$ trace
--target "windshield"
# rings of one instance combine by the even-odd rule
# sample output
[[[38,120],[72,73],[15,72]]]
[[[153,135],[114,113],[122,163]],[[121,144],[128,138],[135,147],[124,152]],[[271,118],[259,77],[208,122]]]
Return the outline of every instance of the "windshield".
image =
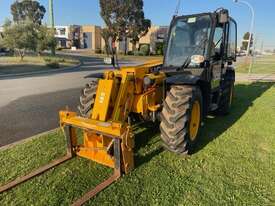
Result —
[[[178,19],[171,29],[170,38],[169,38],[167,50],[164,65],[169,66],[182,67],[185,61],[193,55],[200,55],[205,56],[207,49],[208,41],[210,34],[211,19],[209,15],[203,15],[205,16],[190,17],[186,18]]]

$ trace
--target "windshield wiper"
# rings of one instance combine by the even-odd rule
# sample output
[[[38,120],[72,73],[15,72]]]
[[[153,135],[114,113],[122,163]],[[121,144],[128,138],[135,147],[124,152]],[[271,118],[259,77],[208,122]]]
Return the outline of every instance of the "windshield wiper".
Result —
[[[191,57],[199,50],[197,49],[201,49],[203,44],[208,40],[208,38],[204,38],[199,44],[198,47],[197,47],[192,51],[191,55],[188,56],[181,67],[178,69],[180,70],[188,67],[191,62]]]

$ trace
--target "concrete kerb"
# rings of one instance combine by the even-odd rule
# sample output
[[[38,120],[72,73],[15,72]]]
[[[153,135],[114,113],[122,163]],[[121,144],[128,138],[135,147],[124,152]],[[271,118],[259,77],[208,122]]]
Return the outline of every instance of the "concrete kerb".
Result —
[[[60,128],[57,128],[53,129],[49,131],[44,132],[30,137],[26,138],[22,140],[17,141],[13,143],[0,147],[0,151],[3,151],[18,145],[26,143],[38,138],[42,136],[44,136],[52,134],[57,132]]]
[[[33,75],[42,74],[49,74],[59,72],[65,71],[67,70],[79,68],[82,64],[82,62],[80,62],[80,63],[74,66],[68,67],[66,67],[62,69],[55,69],[42,71],[30,72],[21,73],[15,74],[8,74],[0,75],[0,79],[2,78],[19,77],[29,76]]]

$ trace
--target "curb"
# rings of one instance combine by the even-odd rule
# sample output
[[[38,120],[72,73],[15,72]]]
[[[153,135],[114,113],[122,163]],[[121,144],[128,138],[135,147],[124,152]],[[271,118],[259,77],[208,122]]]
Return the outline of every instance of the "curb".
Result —
[[[42,136],[51,134],[56,132],[60,129],[59,127],[45,132],[40,133],[36,135],[29,137],[23,139],[4,146],[0,147],[0,151],[3,151],[18,145],[29,142],[30,141],[38,138]]]
[[[45,71],[29,72],[22,73],[16,74],[8,74],[0,75],[0,79],[4,78],[15,77],[21,77],[34,75],[41,74],[49,74],[59,72],[65,71],[67,70],[79,68],[82,64],[81,61],[80,63],[74,66],[68,67],[61,69],[54,69]]]

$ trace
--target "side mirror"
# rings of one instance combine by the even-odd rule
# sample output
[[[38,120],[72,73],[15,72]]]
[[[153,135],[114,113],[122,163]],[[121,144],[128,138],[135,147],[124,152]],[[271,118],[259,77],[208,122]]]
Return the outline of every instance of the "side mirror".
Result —
[[[218,17],[219,23],[223,23],[221,24],[229,22],[229,14],[228,10],[224,9],[220,11]]]

